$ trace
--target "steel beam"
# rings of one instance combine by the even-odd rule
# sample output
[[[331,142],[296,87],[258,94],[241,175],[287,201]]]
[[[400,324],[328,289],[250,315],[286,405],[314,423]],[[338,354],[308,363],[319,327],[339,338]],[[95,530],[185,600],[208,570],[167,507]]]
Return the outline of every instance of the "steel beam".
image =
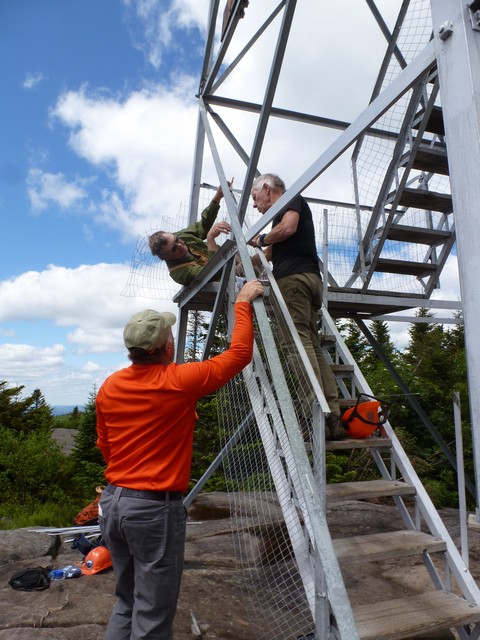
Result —
[[[468,4],[462,0],[433,0],[431,4],[442,107],[450,171],[450,181],[455,215],[460,283],[463,303],[473,445],[477,493],[476,500],[476,520],[480,521],[479,493],[480,481],[480,396],[477,391],[480,386],[480,340],[477,326],[480,315],[480,290],[478,284],[480,280],[480,233],[478,215],[480,207],[479,171],[480,163],[480,32],[474,29]]]
[[[251,228],[246,235],[247,242],[259,233],[270,222],[279,214],[287,210],[289,203],[308,186],[344,153],[357,138],[362,135],[405,93],[423,76],[435,62],[435,50],[434,43],[430,42],[425,48],[406,68],[364,111],[310,167],[293,184]]]

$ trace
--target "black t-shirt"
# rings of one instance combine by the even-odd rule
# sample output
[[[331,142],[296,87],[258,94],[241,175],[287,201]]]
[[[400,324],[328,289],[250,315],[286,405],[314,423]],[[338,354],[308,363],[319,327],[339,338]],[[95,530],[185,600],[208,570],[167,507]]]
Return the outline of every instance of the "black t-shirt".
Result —
[[[290,275],[304,273],[314,273],[320,275],[318,258],[315,240],[315,234],[311,210],[307,202],[302,196],[298,195],[289,205],[287,210],[293,210],[299,212],[299,222],[296,232],[286,240],[272,245],[272,252],[273,274],[277,280]],[[272,226],[273,228],[282,220],[283,214],[274,219]]]

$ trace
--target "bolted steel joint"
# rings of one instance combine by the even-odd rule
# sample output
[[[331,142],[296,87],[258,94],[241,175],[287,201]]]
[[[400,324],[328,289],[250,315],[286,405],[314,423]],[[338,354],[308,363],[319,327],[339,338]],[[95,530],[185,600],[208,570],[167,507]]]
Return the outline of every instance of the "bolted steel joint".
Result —
[[[473,29],[478,30],[480,30],[480,10],[475,12],[471,13],[472,23]]]
[[[450,21],[446,21],[441,25],[439,29],[438,34],[441,40],[444,41],[448,39],[453,33],[453,23]]]
[[[474,30],[480,31],[480,0],[472,0],[466,3],[470,11],[470,18],[472,26]]]

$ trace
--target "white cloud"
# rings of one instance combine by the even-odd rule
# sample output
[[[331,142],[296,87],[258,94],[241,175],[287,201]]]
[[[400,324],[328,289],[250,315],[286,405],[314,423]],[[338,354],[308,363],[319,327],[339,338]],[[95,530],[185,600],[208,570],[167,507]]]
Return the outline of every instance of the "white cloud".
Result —
[[[77,182],[68,182],[62,173],[55,174],[43,172],[39,169],[30,169],[28,173],[27,182],[27,189],[30,202],[33,211],[39,212],[45,209],[52,203],[56,204],[62,209],[66,209],[75,205],[87,196],[84,186],[86,180],[77,180]]]
[[[188,47],[188,40],[179,40],[179,30],[199,29],[203,32],[206,27],[208,12],[208,4],[207,0],[159,0],[122,0],[130,12],[129,23],[131,36],[134,46],[142,52],[147,60],[156,70],[162,65],[164,52],[167,48],[184,49]],[[134,23],[138,22],[138,26]]]
[[[38,72],[28,72],[25,77],[22,83],[22,87],[27,90],[30,90],[34,88],[42,81],[44,77],[42,73]]]
[[[91,361],[89,361],[84,365],[82,369],[87,373],[97,372],[101,369],[98,364],[95,363]]]
[[[42,272],[30,271],[12,279],[0,282],[0,295],[3,304],[0,309],[0,321],[21,320],[50,320],[58,326],[81,326],[88,333],[90,326],[96,327],[98,331],[122,327],[129,315],[151,304],[167,306],[166,311],[176,306],[170,301],[149,300],[121,295],[128,278],[130,267],[126,264],[105,264],[82,265],[74,269],[52,265]]]
[[[76,92],[71,91],[61,95],[52,113],[71,130],[69,143],[77,154],[112,177],[112,188],[104,191],[96,213],[99,220],[108,224],[130,238],[143,233],[158,221],[161,215],[176,213],[179,201],[188,193],[195,137],[196,105],[192,100],[193,90],[189,80],[185,78],[183,86],[172,92],[159,88],[154,91],[133,92],[123,101],[87,93],[86,88]]]
[[[0,296],[2,303],[0,310],[0,323],[17,323],[15,338],[0,346],[0,368],[2,375],[11,385],[25,385],[25,393],[30,393],[36,388],[40,388],[49,404],[84,404],[94,385],[98,386],[115,370],[129,365],[122,337],[123,327],[131,315],[145,308],[154,308],[176,313],[178,308],[169,300],[150,299],[121,295],[129,274],[129,265],[97,264],[70,269],[52,265],[43,272],[27,272],[13,279],[0,282]],[[67,329],[67,336],[63,345],[58,343],[58,328]],[[45,345],[52,335],[52,344],[48,346],[36,346],[40,338]]]
[[[4,367],[8,368],[9,364],[19,365],[23,366],[27,363],[33,362],[35,367],[53,366],[62,362],[65,351],[64,345],[56,344],[51,347],[43,348],[34,347],[30,345],[22,344],[13,344],[7,343],[0,345],[0,358]]]
[[[38,347],[30,344],[12,343],[0,344],[0,365],[2,373],[2,380],[7,380],[10,387],[24,386],[24,395],[32,393],[34,389],[39,388],[45,394],[43,387],[44,382],[48,381],[46,385],[47,389],[55,378],[61,379],[65,365],[64,359],[66,351],[64,346],[60,344],[55,344],[49,347]]]

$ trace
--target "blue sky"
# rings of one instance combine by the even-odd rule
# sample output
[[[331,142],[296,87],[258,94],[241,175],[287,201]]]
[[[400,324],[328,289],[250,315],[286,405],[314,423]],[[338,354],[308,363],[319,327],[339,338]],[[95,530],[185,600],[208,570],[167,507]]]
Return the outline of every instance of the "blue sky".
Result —
[[[130,314],[153,303],[121,296],[136,239],[154,224],[155,206],[140,175],[148,152],[133,167],[128,158],[143,148],[153,128],[160,136],[166,125],[161,108],[167,100],[170,113],[179,103],[178,117],[168,126],[180,128],[182,113],[191,120],[190,133],[194,132],[194,81],[199,75],[203,42],[202,26],[194,21],[206,10],[206,3],[182,17],[180,9],[165,11],[167,4],[88,0],[80,2],[57,0],[22,0],[0,4],[0,54],[6,63],[2,65],[2,105],[0,167],[0,208],[3,232],[3,255],[0,268],[0,378],[25,387],[25,394],[40,387],[49,404],[84,404],[92,387],[101,383],[106,374],[126,364],[120,329]],[[181,173],[174,212],[187,193],[194,144],[192,137],[176,167]],[[135,130],[141,127],[142,108],[147,121],[145,138],[135,140]],[[152,153],[152,164],[166,160]],[[147,130],[155,117],[158,125]]]
[[[108,374],[128,364],[122,339],[123,326],[130,315],[146,307],[178,311],[170,300],[176,289],[161,270],[163,283],[154,299],[123,294],[129,276],[131,259],[139,239],[158,227],[180,228],[185,220],[185,204],[189,197],[197,118],[196,94],[202,59],[209,0],[7,0],[0,3],[0,44],[2,92],[0,167],[0,212],[2,223],[2,259],[0,263],[0,378],[12,385],[23,385],[25,394],[39,387],[50,405],[84,404],[94,386],[99,386]],[[278,106],[350,121],[367,105],[386,44],[364,2],[348,0],[343,3],[299,3],[285,67],[277,93]],[[339,132],[313,132],[303,126],[291,131],[277,121],[267,135],[261,168],[278,172],[288,184],[301,174]],[[274,33],[226,83],[225,93],[245,100],[262,101],[261,78],[268,76]],[[253,35],[257,17],[277,6],[275,0],[252,1],[237,32],[240,48]],[[351,201],[351,178],[338,171],[326,177],[321,196]],[[233,114],[239,138],[247,149],[256,128],[250,117]],[[227,154],[223,159],[238,188],[242,185],[244,164]],[[400,0],[379,0],[378,4],[391,27]],[[201,180],[215,186],[218,181],[211,160],[206,160]]]
[[[1,134],[3,142],[1,207],[9,241],[5,247],[7,254],[2,262],[2,277],[12,277],[26,269],[43,270],[52,262],[75,268],[88,254],[89,262],[115,258],[114,248],[105,229],[99,225],[89,237],[79,226],[80,210],[74,220],[70,213],[71,200],[65,192],[64,206],[55,206],[54,199],[43,194],[35,207],[27,188],[38,190],[42,176],[56,177],[58,188],[89,172],[84,160],[66,148],[68,131],[50,114],[62,91],[75,90],[86,84],[92,89],[108,87],[114,90],[133,90],[141,77],[153,77],[152,70],[146,65],[141,52],[132,48],[125,18],[116,1],[59,2],[54,0],[43,2],[21,0],[17,2],[2,3],[0,49],[3,60],[10,60],[3,68],[3,103],[7,110],[2,119]]]

